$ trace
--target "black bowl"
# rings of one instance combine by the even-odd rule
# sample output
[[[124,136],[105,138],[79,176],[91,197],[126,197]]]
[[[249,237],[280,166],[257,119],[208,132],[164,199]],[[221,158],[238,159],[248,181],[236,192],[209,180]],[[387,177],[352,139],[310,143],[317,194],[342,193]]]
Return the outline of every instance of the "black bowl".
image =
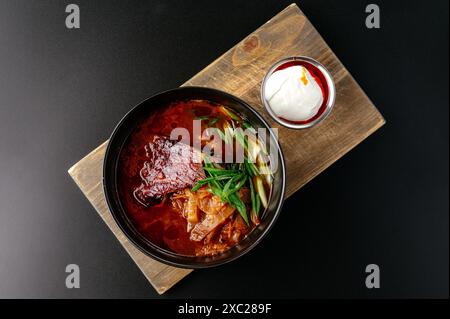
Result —
[[[144,253],[162,262],[173,266],[185,268],[205,268],[220,265],[233,260],[245,254],[258,244],[272,226],[280,212],[285,194],[285,167],[283,155],[276,137],[264,119],[245,102],[234,96],[218,90],[201,87],[183,87],[164,92],[153,96],[140,103],[124,116],[114,130],[109,141],[104,160],[103,175],[103,181],[104,191],[109,208],[116,222],[128,238],[133,243]],[[117,182],[117,168],[120,153],[125,143],[140,119],[147,116],[156,109],[168,106],[171,102],[191,99],[201,99],[225,105],[243,115],[256,127],[263,127],[268,129],[270,133],[270,144],[276,146],[276,153],[269,156],[278,161],[277,169],[273,173],[273,183],[268,207],[261,217],[261,223],[237,245],[218,255],[209,257],[194,257],[179,255],[161,248],[151,242],[138,232],[129,219],[122,205],[118,191]]]

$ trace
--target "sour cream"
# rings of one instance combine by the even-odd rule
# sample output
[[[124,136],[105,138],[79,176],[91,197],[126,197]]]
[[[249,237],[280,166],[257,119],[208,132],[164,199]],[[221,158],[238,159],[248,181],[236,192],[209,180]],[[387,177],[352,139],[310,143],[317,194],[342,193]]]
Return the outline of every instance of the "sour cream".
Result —
[[[265,85],[265,98],[275,115],[286,120],[295,122],[306,121],[312,118],[319,112],[324,100],[323,94],[321,88],[309,71],[303,65],[294,65],[277,71],[270,75]]]

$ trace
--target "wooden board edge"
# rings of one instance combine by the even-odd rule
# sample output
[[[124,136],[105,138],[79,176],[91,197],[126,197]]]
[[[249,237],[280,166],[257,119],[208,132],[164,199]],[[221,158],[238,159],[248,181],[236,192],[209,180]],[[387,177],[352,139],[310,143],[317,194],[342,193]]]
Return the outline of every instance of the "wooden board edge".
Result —
[[[197,73],[182,84],[179,86],[187,86],[191,85],[189,83],[197,77],[201,75],[212,67],[220,60],[226,55],[233,50],[242,43],[250,36],[256,31],[266,24],[271,22],[274,19],[280,15],[282,15],[286,11],[292,8],[296,8],[301,14],[303,14],[299,7],[298,7],[296,3],[291,3],[291,4],[262,24],[260,25],[253,31],[232,46],[222,54]],[[232,92],[229,93],[233,94]]]
[[[99,145],[94,149],[70,167],[67,172],[68,172],[71,177],[74,178],[74,172],[77,167],[86,159],[91,156],[95,153],[100,149],[104,147],[109,141],[109,139]]]
[[[174,269],[183,271],[183,272],[180,276],[180,273],[177,274],[177,278],[174,280],[172,280],[170,284],[159,287],[155,287],[152,283],[151,279],[143,272],[143,273],[146,278],[151,284],[158,294],[161,295],[168,291],[169,290],[179,282],[195,270],[193,269],[181,268],[173,267]]]
[[[367,131],[364,135],[363,138],[350,145],[346,148],[341,150],[336,158],[332,161],[328,162],[321,166],[319,166],[317,170],[301,183],[295,186],[296,190],[292,192],[286,192],[285,200],[298,191],[312,180],[315,178],[336,162],[341,159],[357,146],[363,142],[371,135],[383,126],[386,122],[383,116],[379,112],[379,121],[369,129]]]
[[[193,271],[193,269],[188,269],[173,267],[175,269],[182,270],[182,274],[177,274],[177,278],[171,282],[167,285],[162,286],[158,286],[153,283],[154,278],[148,276],[148,275],[141,267],[140,263],[136,260],[134,255],[131,251],[126,248],[120,240],[106,220],[102,217],[101,212],[99,212],[93,202],[84,194],[82,190],[82,186],[78,178],[76,177],[75,170],[79,169],[83,161],[87,159],[94,154],[100,149],[104,147],[108,143],[108,139],[100,145],[85,156],[72,166],[69,168],[68,173],[72,179],[101,219],[106,225],[113,235],[119,242],[122,247],[127,253],[130,257],[134,263],[144,276],[158,294],[162,295]],[[163,270],[157,274],[159,274],[165,270]],[[139,251],[139,253],[143,253]]]

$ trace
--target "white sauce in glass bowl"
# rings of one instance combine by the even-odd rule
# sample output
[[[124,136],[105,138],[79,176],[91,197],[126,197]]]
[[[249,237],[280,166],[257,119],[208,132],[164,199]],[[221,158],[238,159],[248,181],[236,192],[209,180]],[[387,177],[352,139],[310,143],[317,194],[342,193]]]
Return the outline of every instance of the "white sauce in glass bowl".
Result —
[[[264,97],[272,110],[277,116],[286,120],[295,122],[306,121],[315,116],[319,111],[324,99],[321,88],[309,71],[304,66],[296,65],[275,72],[269,76],[265,85],[265,95]]]

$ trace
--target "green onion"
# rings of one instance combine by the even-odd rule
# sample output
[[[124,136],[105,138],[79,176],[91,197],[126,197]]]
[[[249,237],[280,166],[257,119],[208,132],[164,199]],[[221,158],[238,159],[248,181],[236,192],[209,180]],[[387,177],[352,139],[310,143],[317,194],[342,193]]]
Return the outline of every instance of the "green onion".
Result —
[[[209,177],[198,181],[191,190],[193,192],[197,191],[200,188],[204,185],[214,180],[222,180],[229,179],[233,178],[230,176],[223,175],[219,176]]]
[[[259,196],[256,196],[255,200],[256,204],[256,210],[255,208],[256,214],[258,217],[259,215],[260,207],[261,205],[261,201]]]
[[[228,191],[231,186],[231,185],[233,182],[234,178],[232,178],[224,185],[223,190],[222,192],[224,197],[228,198]]]
[[[209,126],[211,126],[215,124],[215,123],[220,119],[216,117],[216,118],[211,119],[207,124]]]
[[[225,135],[220,129],[216,128],[217,132],[218,132],[219,136],[222,140],[226,142],[226,138]]]
[[[230,192],[233,193],[239,191],[245,184],[247,180],[247,176],[243,175],[243,177],[234,187]]]
[[[219,168],[209,167],[203,167],[204,170],[210,173],[212,173],[220,175],[235,175],[241,173],[239,170],[228,170]]]
[[[242,121],[240,117],[238,117],[235,113],[231,111],[227,108],[223,106],[222,106],[218,109],[223,113],[232,119],[236,121],[240,122]]]
[[[231,120],[225,120],[223,123],[223,130],[215,127],[219,136],[225,143],[229,144],[233,143],[235,138],[237,144],[241,145],[244,149],[244,162],[220,165],[212,162],[210,158],[206,156],[203,160],[203,168],[207,177],[199,181],[193,186],[192,191],[194,192],[206,185],[209,192],[220,198],[222,202],[228,204],[236,209],[248,226],[250,215],[252,221],[259,221],[258,217],[262,206],[267,208],[268,201],[264,187],[263,180],[270,184],[271,182],[271,173],[269,165],[264,162],[261,157],[267,154],[264,146],[258,141],[253,141],[252,137],[256,135],[256,130],[245,120],[239,117],[233,112],[222,106],[218,109]],[[246,206],[239,195],[239,190],[245,186],[250,187],[251,203],[251,209],[248,213]],[[209,118],[208,126],[216,124],[222,117]],[[244,133],[243,128],[250,132],[253,136],[248,136]],[[198,119],[206,119],[209,117],[198,117]]]
[[[246,121],[245,120],[242,124],[242,126],[246,129],[252,129],[254,130],[250,123],[249,123]]]
[[[207,183],[208,182],[204,182],[204,180],[200,180],[202,181],[199,181],[192,187],[191,192],[194,192],[201,188],[201,187]]]
[[[236,193],[232,193],[234,194],[230,194],[229,198],[230,200],[230,204],[231,204],[237,209],[247,225],[249,225],[248,218],[246,211],[245,205]]]
[[[242,129],[236,129],[235,131],[236,141],[243,147],[245,151],[248,151],[248,145],[244,135],[242,131]]]
[[[247,161],[249,160],[244,160],[244,165],[245,163],[246,169],[247,171],[250,176],[255,176],[259,175],[259,171],[255,164],[251,162]]]
[[[210,118],[207,116],[199,116],[194,119],[199,120],[206,120]]]
[[[222,188],[220,184],[215,180],[212,180],[210,184],[214,195],[218,196],[224,202],[226,202],[225,197],[223,195]]]

